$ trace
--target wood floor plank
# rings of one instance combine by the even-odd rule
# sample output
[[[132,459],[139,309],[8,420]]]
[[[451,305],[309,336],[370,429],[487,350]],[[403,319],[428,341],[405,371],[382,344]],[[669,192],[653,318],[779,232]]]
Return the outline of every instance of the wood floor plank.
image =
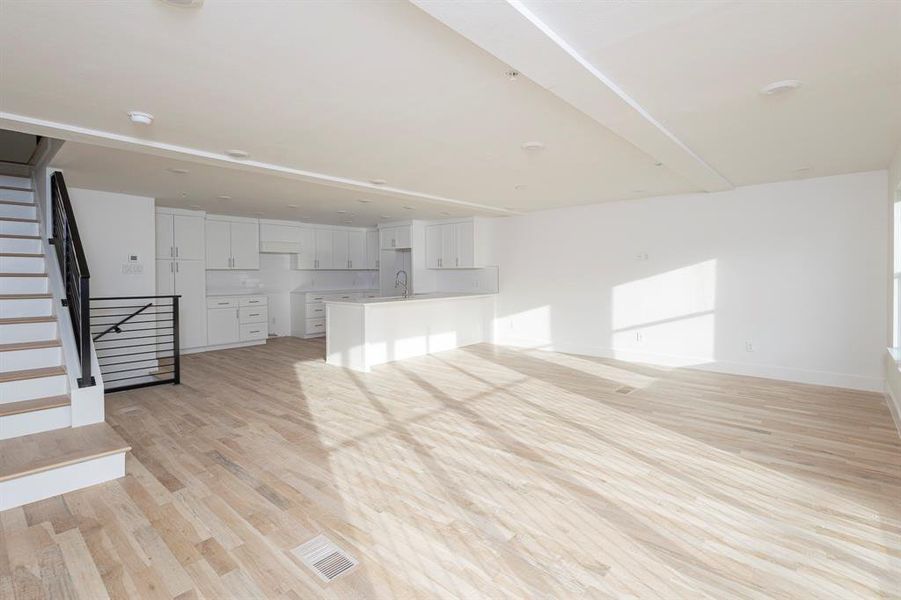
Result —
[[[383,366],[365,375],[324,365],[322,341],[287,338],[261,346],[183,356],[181,384],[110,394],[106,411],[112,427],[133,449],[124,479],[63,496],[64,506],[51,502],[0,513],[0,539],[9,558],[0,561],[0,590],[40,594],[50,574],[113,598],[498,598],[502,597],[681,598],[901,598],[901,443],[882,395],[682,369],[667,369],[571,355],[480,345]],[[361,567],[325,585],[289,552],[321,532],[359,559]]]

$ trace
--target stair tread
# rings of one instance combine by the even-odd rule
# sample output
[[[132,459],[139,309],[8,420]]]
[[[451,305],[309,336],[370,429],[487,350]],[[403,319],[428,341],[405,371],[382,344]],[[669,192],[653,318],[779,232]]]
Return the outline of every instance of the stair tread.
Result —
[[[0,194],[3,190],[24,191],[29,192],[33,192],[32,188],[27,188],[23,187],[6,185],[0,185]]]
[[[3,216],[0,216],[0,221],[18,222],[31,223],[38,223],[37,219],[23,218]]]
[[[32,253],[10,252],[0,252],[0,257],[4,257],[27,258],[43,258],[46,256],[42,253]]]
[[[59,395],[27,400],[0,404],[0,417],[21,414],[65,406],[69,405],[71,401],[69,395]]]
[[[24,293],[22,294],[0,294],[0,300],[10,300],[33,299],[39,299],[50,298],[52,297],[50,293],[34,293],[32,294]]]
[[[0,234],[0,238],[11,239],[20,239],[41,240],[40,236],[25,235],[13,234]]]
[[[0,277],[47,277],[47,273],[43,272],[23,272],[19,273],[15,272],[0,272]]]
[[[56,339],[49,340],[43,340],[0,344],[0,352],[18,351],[25,350],[59,347],[61,344],[60,340]]]
[[[106,423],[98,423],[92,425],[48,431],[0,441],[0,454],[5,460],[0,463],[0,482],[98,458],[130,450],[129,444],[124,440]]]
[[[66,374],[64,366],[52,366],[32,369],[4,372],[0,372],[0,383],[56,376]]]
[[[33,317],[14,317],[0,318],[0,325],[28,324],[29,323],[39,323],[56,322],[56,316],[35,316]]]
[[[0,204],[6,205],[23,206],[28,206],[32,207],[36,205],[32,202],[27,202],[8,200],[0,199]]]

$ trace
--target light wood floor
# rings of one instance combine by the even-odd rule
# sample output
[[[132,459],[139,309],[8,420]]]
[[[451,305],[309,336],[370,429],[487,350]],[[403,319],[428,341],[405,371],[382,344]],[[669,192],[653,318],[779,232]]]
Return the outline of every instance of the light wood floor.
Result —
[[[381,367],[367,376],[324,365],[322,343],[283,338],[265,346],[185,356],[183,383],[109,395],[108,420],[133,447],[125,479],[0,513],[0,597],[6,598],[413,598],[596,598],[901,598],[901,444],[881,395],[682,370],[667,371],[604,360],[481,345]],[[287,552],[320,532],[326,534],[362,561],[357,571],[324,586]]]

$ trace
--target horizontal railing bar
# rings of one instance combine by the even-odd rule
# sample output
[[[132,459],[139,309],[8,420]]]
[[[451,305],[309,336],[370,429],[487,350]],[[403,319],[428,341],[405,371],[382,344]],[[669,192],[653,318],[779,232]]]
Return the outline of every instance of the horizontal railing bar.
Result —
[[[169,371],[151,374],[131,376],[129,377],[124,377],[107,380],[104,380],[104,383],[112,383],[118,381],[123,381],[131,379],[141,378],[146,377],[156,377],[159,375],[166,375],[175,372],[174,371]]]
[[[121,309],[140,308],[145,305],[113,305],[111,306],[91,306],[91,310],[112,310]],[[172,308],[175,304],[156,304],[149,307],[152,308],[158,307],[163,308]]]
[[[141,370],[148,371],[151,367],[147,367],[130,367],[125,369],[117,370],[106,371],[105,375],[106,374],[113,374],[124,373]],[[158,371],[154,370],[153,373],[147,373],[154,376],[158,374],[166,374],[170,371]],[[169,367],[172,365],[163,365],[163,367]]]
[[[123,357],[128,356],[133,356],[145,354],[151,354],[161,352],[168,352],[173,350],[165,349],[160,349],[156,350],[150,350],[132,353],[112,354],[101,356],[98,357],[98,361],[102,359],[107,359]],[[144,360],[153,360],[153,357],[148,359],[141,359]],[[132,347],[126,347],[122,349],[129,349]],[[110,348],[112,350],[116,348]]]
[[[109,317],[128,316],[133,313],[103,313],[105,314],[93,315],[91,319],[96,319]],[[174,314],[174,312],[170,310],[164,311],[153,311],[149,309],[140,314],[147,315]],[[158,307],[161,308],[173,308],[170,306],[165,307]],[[93,309],[96,307],[92,307],[92,311]],[[150,307],[153,308],[158,308],[156,307]]]
[[[123,300],[150,299],[160,299],[164,298],[168,299],[179,298],[182,296],[180,295],[150,295],[146,296],[131,296],[109,297],[92,297],[90,301],[100,301]]]
[[[125,330],[122,331],[124,332],[148,331],[156,330],[173,329],[173,326],[169,325],[171,326],[161,327],[137,328]],[[113,341],[111,340],[94,340],[99,343],[105,341]]]
[[[130,320],[125,323],[119,324],[119,327],[122,328],[126,327],[130,324],[153,323],[158,323],[173,322],[175,319],[148,319],[144,320]],[[116,323],[114,322],[110,323],[92,323],[90,327],[102,327],[111,325]],[[122,331],[126,331],[123,328]]]
[[[100,367],[113,366],[124,364],[128,364],[148,362],[174,358],[174,355],[168,355],[166,356],[154,356],[142,359],[138,359],[127,361],[122,361],[106,363],[100,363]],[[124,356],[129,356],[127,355],[121,355]]]
[[[112,386],[106,389],[106,391],[111,393],[116,392],[126,391],[148,387],[170,384],[174,382],[175,377],[168,379],[151,381],[147,382],[118,386]]]
[[[138,347],[154,346],[163,345],[171,345],[172,343],[170,340],[165,342],[150,343],[129,345],[118,347],[108,347],[97,349],[98,352],[103,350],[103,351],[120,349],[126,349]],[[155,336],[149,336],[152,337],[157,337]]]

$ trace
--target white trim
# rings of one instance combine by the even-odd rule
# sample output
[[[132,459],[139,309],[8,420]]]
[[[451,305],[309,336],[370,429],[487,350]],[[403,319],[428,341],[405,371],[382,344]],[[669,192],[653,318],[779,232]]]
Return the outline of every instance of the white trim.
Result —
[[[517,211],[399,188],[377,185],[368,182],[253,160],[243,160],[232,158],[227,155],[198,149],[52,121],[6,112],[0,112],[0,127],[59,139],[87,143],[104,147],[134,151],[168,158],[277,176],[312,183],[373,194],[422,200],[478,209],[502,215],[522,214]]]
[[[504,336],[496,344],[613,359],[627,362],[644,363],[671,368],[686,368],[704,371],[755,377],[808,384],[875,392],[883,392],[885,384],[884,378],[857,375],[742,362],[712,360],[707,358],[667,355],[565,343],[552,343],[542,340]]]
[[[125,450],[118,453],[100,457],[0,482],[0,511],[6,510],[51,497],[119,478],[125,476]]]

